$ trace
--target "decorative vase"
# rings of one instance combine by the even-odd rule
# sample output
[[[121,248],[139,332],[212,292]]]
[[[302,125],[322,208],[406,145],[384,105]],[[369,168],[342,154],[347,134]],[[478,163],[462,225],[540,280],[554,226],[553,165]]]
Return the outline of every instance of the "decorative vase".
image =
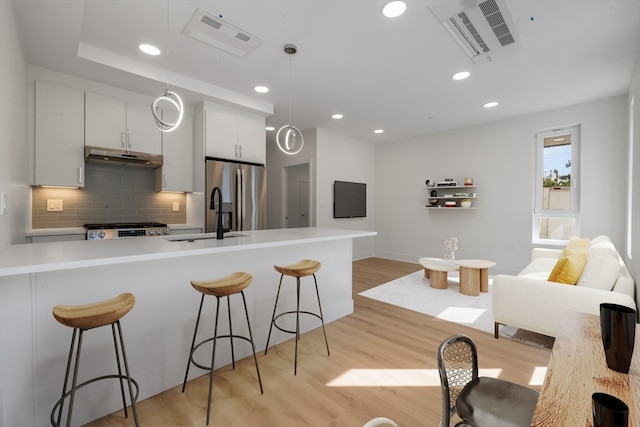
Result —
[[[606,358],[607,366],[611,369],[625,374],[629,372],[634,347],[636,323],[636,311],[625,306],[609,303],[602,303],[600,306],[600,319],[602,339]]]
[[[595,427],[628,427],[628,406],[621,400],[609,394],[597,392],[592,394],[592,403],[593,425]]]

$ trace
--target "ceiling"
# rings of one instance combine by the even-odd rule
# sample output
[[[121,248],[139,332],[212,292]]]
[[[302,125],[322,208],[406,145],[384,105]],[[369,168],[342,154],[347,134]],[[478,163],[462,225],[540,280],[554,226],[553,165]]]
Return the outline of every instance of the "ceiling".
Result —
[[[303,131],[319,127],[367,142],[394,142],[428,134],[627,93],[640,47],[640,0],[506,0],[506,6],[519,41],[517,51],[476,66],[432,12],[441,1],[407,0],[407,12],[396,19],[385,18],[381,12],[384,0],[232,0],[228,1],[156,0],[11,0],[24,53],[29,64],[155,96],[164,90],[167,81],[191,106],[204,99],[221,99],[265,114],[267,123],[277,128],[289,122],[289,106],[292,99],[292,124]],[[262,44],[242,58],[193,39],[180,33],[198,7],[262,40]],[[140,42],[151,42],[170,53],[151,58],[136,49]],[[451,75],[464,69],[472,73],[467,80],[453,81]],[[474,0],[445,0],[464,9],[478,2]],[[285,43],[296,43],[299,52],[291,56],[283,52]],[[266,95],[254,92],[255,85],[265,85],[271,89]],[[500,104],[489,110],[481,106],[492,99]],[[341,112],[345,117],[335,121],[330,115]],[[383,134],[373,134],[374,129],[385,129]]]

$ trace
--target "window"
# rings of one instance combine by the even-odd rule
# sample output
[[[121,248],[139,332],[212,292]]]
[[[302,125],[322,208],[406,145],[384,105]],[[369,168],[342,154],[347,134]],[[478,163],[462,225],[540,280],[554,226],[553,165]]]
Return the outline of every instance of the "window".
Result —
[[[573,235],[579,235],[579,127],[572,127],[539,132],[536,136],[536,162],[535,185],[535,199],[533,221],[533,243],[564,244]]]

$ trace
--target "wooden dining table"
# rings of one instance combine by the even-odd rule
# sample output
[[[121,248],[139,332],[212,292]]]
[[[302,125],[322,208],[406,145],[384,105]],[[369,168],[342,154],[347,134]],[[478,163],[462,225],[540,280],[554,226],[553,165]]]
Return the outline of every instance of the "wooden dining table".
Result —
[[[598,316],[570,311],[564,314],[554,345],[541,391],[531,425],[536,427],[567,426],[578,427],[593,426],[592,411],[592,393],[597,392],[604,392],[619,398],[629,406],[629,427],[640,427],[640,327],[636,329],[634,353],[629,373],[625,374],[614,371],[607,367],[600,330],[600,321]]]

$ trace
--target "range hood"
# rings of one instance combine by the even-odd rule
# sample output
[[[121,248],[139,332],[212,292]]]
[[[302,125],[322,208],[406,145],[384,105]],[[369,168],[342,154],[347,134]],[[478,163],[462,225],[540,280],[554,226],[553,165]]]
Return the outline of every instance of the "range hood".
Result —
[[[160,168],[163,164],[163,156],[158,154],[154,154],[120,150],[108,148],[85,146],[85,158],[87,162],[93,162],[118,166],[129,166],[149,168]]]

